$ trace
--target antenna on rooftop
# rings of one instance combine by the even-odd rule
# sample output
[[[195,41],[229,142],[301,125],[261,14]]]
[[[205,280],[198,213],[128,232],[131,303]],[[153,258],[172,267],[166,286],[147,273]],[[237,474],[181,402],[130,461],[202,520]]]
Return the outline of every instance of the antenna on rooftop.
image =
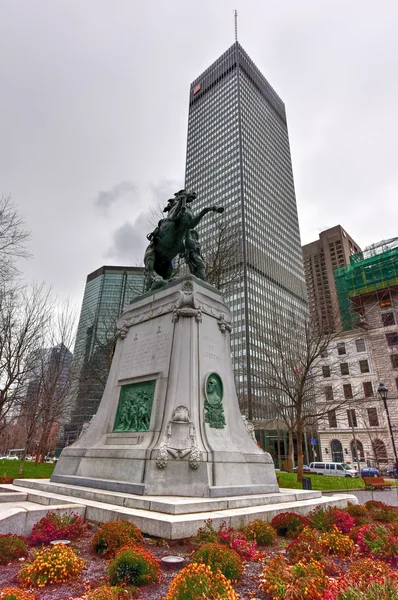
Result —
[[[235,42],[237,42],[238,38],[237,21],[238,13],[236,9],[235,9],[234,13],[234,17],[235,33]]]

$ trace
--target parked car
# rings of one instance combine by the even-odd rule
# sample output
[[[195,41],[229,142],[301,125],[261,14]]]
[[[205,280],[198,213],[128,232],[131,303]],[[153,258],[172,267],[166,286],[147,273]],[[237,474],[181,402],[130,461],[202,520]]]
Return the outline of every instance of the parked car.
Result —
[[[353,469],[348,465],[344,463],[326,462],[313,462],[309,464],[310,468],[310,472],[315,474],[322,475],[336,476],[349,477],[359,477],[359,472],[355,469]]]
[[[19,457],[18,457],[14,455],[10,455],[3,457],[4,459],[9,460],[19,460]]]
[[[380,475],[380,473],[378,469],[374,467],[364,467],[361,471],[361,476],[364,477],[379,477]]]
[[[303,472],[308,473],[312,472],[311,471],[310,467],[307,465],[303,465]],[[298,471],[298,467],[297,466],[292,469],[293,472],[297,472]]]
[[[388,468],[386,471],[386,476],[391,477],[397,479],[398,479],[397,470],[396,468]]]

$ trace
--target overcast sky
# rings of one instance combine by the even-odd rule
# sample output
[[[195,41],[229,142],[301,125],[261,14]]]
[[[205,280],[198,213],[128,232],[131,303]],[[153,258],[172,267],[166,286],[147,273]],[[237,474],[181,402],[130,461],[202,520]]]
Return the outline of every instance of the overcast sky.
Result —
[[[241,44],[286,104],[302,242],[314,241],[321,230],[340,223],[361,246],[398,235],[398,3],[394,0],[234,0],[156,0],[0,0],[0,193],[12,196],[32,233],[31,250],[35,256],[24,266],[27,278],[50,283],[61,297],[69,295],[80,306],[86,275],[104,264],[129,264],[139,260],[144,249],[148,207],[166,199],[182,186],[184,178],[189,84],[234,42],[233,9],[238,8],[238,36]]]

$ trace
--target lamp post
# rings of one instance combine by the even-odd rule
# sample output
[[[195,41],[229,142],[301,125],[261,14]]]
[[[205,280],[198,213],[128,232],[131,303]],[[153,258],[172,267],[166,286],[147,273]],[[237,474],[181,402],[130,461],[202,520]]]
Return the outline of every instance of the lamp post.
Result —
[[[378,392],[380,396],[383,401],[385,410],[387,416],[387,420],[391,439],[395,460],[395,468],[398,474],[398,457],[392,427],[387,403],[388,389],[383,383],[379,383]]]

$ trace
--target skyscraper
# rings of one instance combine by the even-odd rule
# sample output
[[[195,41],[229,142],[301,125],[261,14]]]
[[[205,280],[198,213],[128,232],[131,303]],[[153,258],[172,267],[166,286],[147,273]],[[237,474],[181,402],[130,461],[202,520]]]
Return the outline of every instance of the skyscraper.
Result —
[[[262,347],[264,343],[271,349],[274,338],[285,333],[293,320],[299,322],[306,315],[306,296],[298,219],[292,169],[285,109],[283,102],[237,41],[190,85],[185,188],[197,192],[196,208],[200,209],[207,205],[220,204],[225,207],[224,222],[237,228],[237,244],[240,244],[242,273],[233,290],[227,292],[226,299],[233,313],[234,325],[231,341],[237,388],[242,410],[259,424],[274,417],[267,406],[266,393],[257,375],[266,368]],[[198,228],[204,245],[210,242],[216,231],[215,216],[203,220]]]
[[[362,251],[359,246],[344,230],[341,226],[337,225],[318,234],[320,239],[302,246],[309,305],[309,311],[311,319],[319,328],[327,333],[341,330],[342,326],[339,310],[333,269],[350,264],[350,257]]]
[[[112,357],[116,330],[116,322],[123,310],[135,297],[143,292],[144,275],[142,267],[103,266],[87,276],[83,300],[77,332],[73,358],[72,369],[77,383],[75,392],[74,407],[71,417],[71,421],[65,429],[66,434],[71,442],[78,434],[84,422],[89,421],[95,414],[99,405],[108,374]]]

